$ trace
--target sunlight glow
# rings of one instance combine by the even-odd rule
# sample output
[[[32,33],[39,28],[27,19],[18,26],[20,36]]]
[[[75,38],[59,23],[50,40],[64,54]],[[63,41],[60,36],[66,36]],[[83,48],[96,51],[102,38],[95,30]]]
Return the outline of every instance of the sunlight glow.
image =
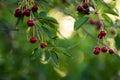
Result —
[[[51,11],[49,15],[55,18],[55,20],[56,18],[59,24],[59,29],[58,29],[61,34],[58,33],[58,37],[61,38],[67,38],[71,37],[73,32],[74,32],[73,28],[75,20],[71,17],[69,16],[67,16],[61,12],[55,9],[51,10]]]
[[[73,29],[74,23],[75,21],[72,17],[68,16],[66,17],[64,17],[63,20],[60,21],[60,25],[59,30],[62,35],[66,38],[72,37],[71,36],[74,30]],[[59,37],[62,38],[64,38],[62,36],[58,34]]]
[[[66,77],[67,76],[67,72],[65,71],[66,70],[62,71],[59,69],[55,67],[54,66],[54,70],[62,77]]]

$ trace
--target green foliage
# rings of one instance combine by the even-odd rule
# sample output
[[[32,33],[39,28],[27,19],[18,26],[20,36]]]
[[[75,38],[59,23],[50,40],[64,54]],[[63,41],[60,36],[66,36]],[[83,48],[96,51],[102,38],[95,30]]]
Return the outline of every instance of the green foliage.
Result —
[[[118,34],[115,38],[115,44],[117,49],[119,50],[120,48],[120,34]]]
[[[88,21],[89,17],[82,17],[78,19],[77,19],[75,23],[74,24],[74,30],[78,30],[81,26],[82,28],[82,25],[86,23]]]
[[[97,43],[97,36],[100,30],[96,30],[95,25],[88,24],[88,20],[93,19],[94,21],[98,21],[98,15],[97,17],[94,13],[88,15],[80,14],[76,11],[76,7],[81,4],[81,0],[68,0],[64,3],[59,0],[35,0],[35,3],[39,5],[39,9],[38,12],[31,11],[32,15],[32,18],[34,18],[36,24],[32,27],[28,27],[26,23],[30,18],[31,17],[25,17],[15,18],[14,15],[14,10],[19,7],[18,6],[17,4],[16,6],[17,0],[2,0],[0,3],[0,27],[1,25],[0,34],[0,80],[110,80],[114,78],[119,79],[118,75],[119,71],[120,62],[119,53],[118,53],[111,55],[107,52],[108,53],[102,53],[102,52],[98,55],[93,55],[93,50],[96,45],[100,45],[101,48],[105,43],[109,48],[113,47],[119,51],[120,47],[120,38],[119,29],[120,21],[118,17],[115,21],[107,14],[110,14],[115,17],[119,15],[117,11],[116,11],[115,2],[118,0],[114,1],[109,2],[111,3],[106,3],[102,0],[94,0],[94,3],[98,12],[100,16],[99,17],[104,26],[107,33],[105,40],[103,38],[100,42],[102,43]],[[71,37],[67,38],[62,37],[62,39],[56,34],[60,34],[60,31],[58,31],[59,25],[60,24],[62,19],[60,17],[62,14],[62,18],[70,16],[76,20],[73,27],[74,27],[75,32],[73,33]],[[29,38],[32,36],[36,36],[38,41],[34,44],[33,44],[29,42]],[[42,48],[40,47],[40,43],[44,41],[44,42],[48,43],[46,48]],[[111,35],[110,31],[111,29],[115,29],[116,33],[115,35]],[[59,12],[54,12],[51,17],[50,14],[53,9],[58,9],[55,11],[59,10],[57,11]],[[66,30],[69,30],[70,26],[66,26]],[[33,1],[30,5],[30,9],[34,3]],[[56,19],[56,14],[60,14],[57,17]],[[91,0],[85,0],[89,2]],[[114,44],[114,40],[115,42],[115,47]],[[91,7],[92,3],[90,3]],[[109,35],[111,37],[107,37]],[[20,3],[21,0],[19,0]],[[23,0],[26,1],[28,0]],[[67,24],[69,23],[64,23]]]
[[[47,13],[43,11],[40,12],[38,17],[41,18],[45,18],[47,15]]]
[[[113,23],[111,18],[106,14],[102,14],[102,15],[106,21],[108,21],[110,24]]]
[[[57,52],[52,52],[51,54],[51,58],[53,62],[56,66],[57,67],[59,67],[58,56],[56,53]]]
[[[110,14],[117,16],[119,16],[119,14],[113,10],[111,9],[112,10],[106,9],[105,8],[104,12]]]
[[[70,52],[66,49],[61,47],[54,47],[53,50],[54,50],[58,53],[62,53],[67,56],[70,57],[71,56]]]

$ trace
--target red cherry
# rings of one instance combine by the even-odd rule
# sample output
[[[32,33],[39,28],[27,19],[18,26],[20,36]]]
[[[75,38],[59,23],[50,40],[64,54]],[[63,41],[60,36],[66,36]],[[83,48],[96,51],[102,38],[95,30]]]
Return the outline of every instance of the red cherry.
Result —
[[[22,16],[22,10],[18,8],[18,9],[15,10],[14,15],[15,17],[19,17]]]
[[[34,26],[34,21],[32,20],[28,20],[27,23],[27,25],[31,27]]]
[[[109,54],[114,54],[115,53],[113,49],[109,49]]]
[[[28,17],[30,16],[30,11],[31,10],[27,9],[25,10],[24,10],[23,14]]]
[[[98,38],[101,39],[102,39],[103,36],[100,34],[98,34]]]
[[[98,55],[100,52],[100,47],[98,46],[97,45],[94,49],[93,53],[96,55]]]
[[[40,45],[41,48],[45,48],[47,45],[47,43],[45,42],[41,42]]]
[[[84,9],[80,6],[78,6],[77,9],[78,12],[82,12],[83,10]]]
[[[32,8],[33,11],[37,12],[38,8],[38,5],[34,5]]]
[[[95,55],[97,55],[101,52],[100,51],[99,49],[94,49],[94,51],[93,51]]]
[[[100,30],[100,34],[103,36],[107,35],[106,34],[106,31],[102,30],[101,32]]]
[[[37,38],[33,36],[33,37],[30,38],[30,42],[33,43],[35,43],[37,40]]]
[[[105,36],[106,36],[106,31],[102,31],[104,30],[100,31],[99,35],[98,33],[98,38],[101,39]]]
[[[108,48],[105,46],[101,48],[102,52],[107,52]]]
[[[85,1],[82,6],[84,9],[88,9],[88,5]]]
[[[97,49],[100,50],[100,48],[101,47],[97,46],[93,49]]]

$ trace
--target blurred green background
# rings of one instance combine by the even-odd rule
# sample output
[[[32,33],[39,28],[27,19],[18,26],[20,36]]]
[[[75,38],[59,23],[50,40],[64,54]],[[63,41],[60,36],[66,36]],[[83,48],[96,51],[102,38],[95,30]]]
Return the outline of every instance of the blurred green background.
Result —
[[[14,16],[14,11],[17,7],[17,3],[15,2],[18,0],[2,0],[0,3],[0,80],[120,80],[120,60],[118,55],[110,55],[106,53],[99,53],[101,54],[97,56],[93,54],[93,50],[96,45],[97,41],[88,35],[81,29],[75,32],[73,30],[73,32],[70,37],[65,39],[63,38],[59,38],[56,43],[60,46],[67,48],[70,52],[72,56],[68,57],[62,54],[59,54],[59,67],[56,67],[50,60],[48,64],[44,63],[41,63],[39,59],[32,60],[31,57],[32,52],[36,47],[40,43],[32,44],[27,40],[26,35],[26,30],[27,28],[24,22],[21,26],[18,26],[19,30],[14,30],[17,19]],[[69,17],[62,13],[56,10],[46,7],[44,8],[47,8],[43,10],[48,10],[48,14],[53,17],[57,18],[58,22],[63,26],[66,17]],[[87,24],[85,27],[87,31],[88,31],[94,36],[96,36],[98,32],[93,26]],[[58,3],[61,7],[68,6],[68,4],[63,5],[63,3],[59,3],[59,0]],[[110,36],[109,31],[107,36],[112,37],[113,41],[112,39],[111,43],[115,42],[114,41],[114,36]],[[68,27],[64,29],[69,29],[69,26],[65,26]],[[75,20],[74,19],[70,17],[71,18],[73,22]],[[108,31],[112,28],[107,28]],[[40,4],[44,7],[46,5]],[[51,2],[55,0],[50,0]],[[56,13],[57,17],[54,13]],[[64,30],[63,33],[65,32]]]

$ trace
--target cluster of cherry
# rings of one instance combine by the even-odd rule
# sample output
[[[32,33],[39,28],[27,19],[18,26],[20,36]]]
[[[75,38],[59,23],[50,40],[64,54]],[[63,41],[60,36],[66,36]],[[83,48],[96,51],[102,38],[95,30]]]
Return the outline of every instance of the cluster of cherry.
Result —
[[[103,25],[100,21],[96,21],[96,22],[93,20],[89,20],[89,24],[94,25],[95,25],[97,30],[101,30],[100,31],[98,35],[98,41],[104,37],[106,36],[106,32],[107,31],[103,30]],[[86,14],[86,15],[90,14],[89,6],[87,2],[84,1],[81,6],[80,4],[77,8],[77,11],[80,13]],[[104,54],[106,52],[108,51],[111,55],[112,54],[116,53],[115,52],[113,49],[109,49],[109,52],[108,49],[106,46],[104,46],[101,48],[101,50],[99,46],[96,46],[93,51],[94,54],[97,55],[100,53],[100,49]],[[115,31],[113,30],[112,29],[111,34],[115,34]],[[91,7],[95,10],[95,7],[92,5]],[[94,13],[96,14],[98,13]],[[99,15],[97,15],[97,16],[98,16]]]
[[[23,16],[30,17],[31,15],[31,11],[36,12],[38,11],[38,5],[34,4],[36,5],[32,5],[34,6],[30,9],[26,8],[28,9],[23,10],[19,8],[16,9],[14,13],[14,16],[18,18],[21,17],[25,17]],[[29,19],[27,22],[28,27],[32,27],[36,24],[35,23],[34,19]],[[31,43],[36,43],[37,39],[35,36],[31,36],[29,40]],[[40,45],[41,48],[45,48],[47,45],[47,43],[45,42],[41,42]]]
[[[86,15],[90,14],[90,12],[89,8],[88,3],[84,2],[83,4],[78,6],[77,9],[77,10],[79,13],[88,14]]]
[[[100,53],[100,49],[103,53],[106,53],[108,50],[109,54],[114,54],[115,53],[113,49],[112,49],[107,50],[109,49],[105,46],[104,45],[101,49],[99,48],[101,47],[97,46],[93,49],[95,50],[93,51],[95,55],[98,55]]]
[[[106,31],[103,30],[102,29],[98,35],[98,39],[101,39],[106,36]],[[93,49],[95,50],[93,51],[95,55],[99,54],[100,52],[100,48],[101,47],[97,46]],[[102,52],[104,53],[108,51],[108,48],[105,46],[101,48]],[[114,54],[115,53],[113,49],[109,49],[109,54]]]

